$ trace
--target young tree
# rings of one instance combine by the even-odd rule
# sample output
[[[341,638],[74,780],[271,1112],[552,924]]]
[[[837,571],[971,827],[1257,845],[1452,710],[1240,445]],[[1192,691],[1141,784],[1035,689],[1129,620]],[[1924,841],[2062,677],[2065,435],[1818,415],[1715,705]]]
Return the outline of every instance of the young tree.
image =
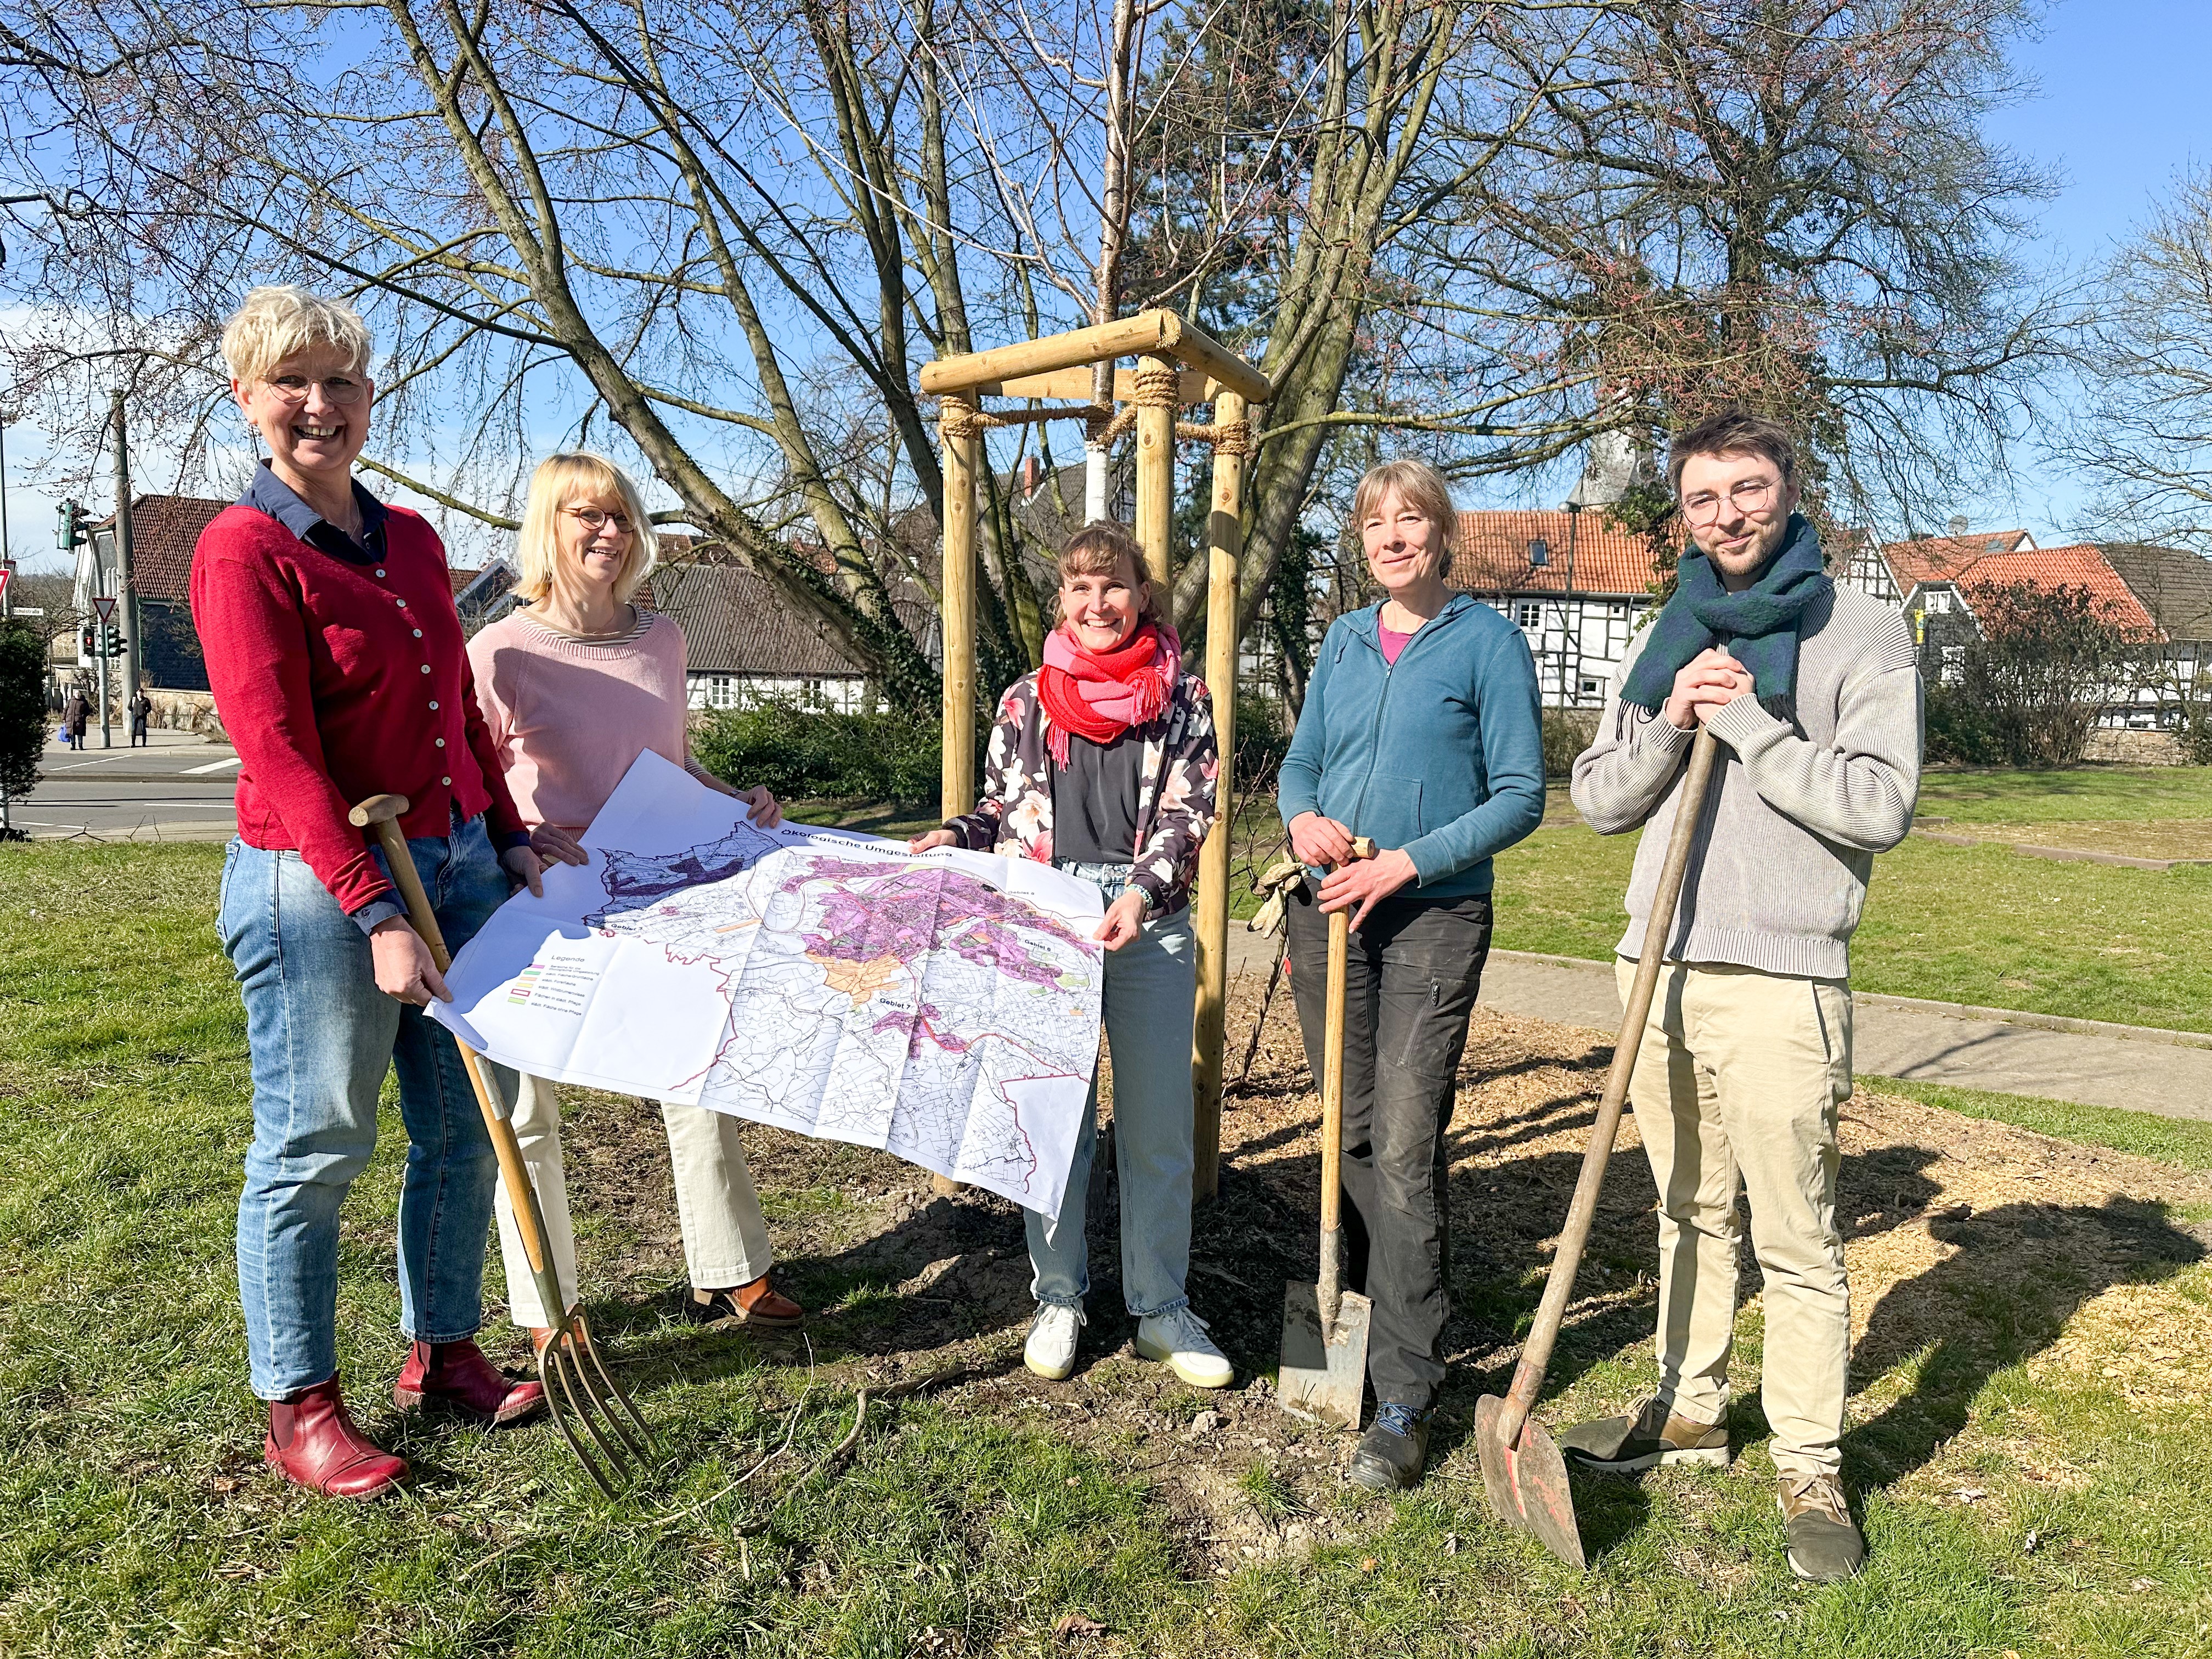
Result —
[[[1955,677],[1938,660],[1936,678],[1954,680],[1957,698],[2006,763],[2038,769],[2079,764],[2102,708],[2129,697],[2154,641],[2114,617],[2099,598],[2080,586],[2047,587],[2022,584],[1976,586],[1966,591],[1976,631],[1959,642]]]

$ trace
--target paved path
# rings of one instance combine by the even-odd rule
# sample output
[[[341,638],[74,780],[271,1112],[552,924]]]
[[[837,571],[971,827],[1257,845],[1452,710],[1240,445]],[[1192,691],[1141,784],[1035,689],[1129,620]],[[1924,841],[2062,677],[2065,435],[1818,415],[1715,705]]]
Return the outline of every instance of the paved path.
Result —
[[[89,732],[83,752],[49,742],[40,758],[42,781],[29,796],[10,803],[10,821],[36,840],[82,836],[105,840],[226,840],[234,831],[233,797],[237,766],[234,750],[194,736],[155,730],[145,747],[129,748],[119,727],[113,734],[113,747],[102,750],[96,726]]]
[[[2212,1121],[2212,1037],[1993,1010],[1954,1009],[1953,1006],[1862,993],[1855,996],[1853,1060],[1860,1075],[1927,1081]],[[1484,975],[1480,1002],[1502,1010],[1616,1033],[1621,1012],[1611,964],[1493,951]],[[1231,956],[1232,970],[1268,971],[1268,942],[1233,924]]]

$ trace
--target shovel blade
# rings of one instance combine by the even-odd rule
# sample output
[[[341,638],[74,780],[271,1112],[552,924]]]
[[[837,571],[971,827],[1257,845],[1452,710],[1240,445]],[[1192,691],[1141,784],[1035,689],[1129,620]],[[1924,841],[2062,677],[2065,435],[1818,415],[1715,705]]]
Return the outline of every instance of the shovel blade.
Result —
[[[1516,1445],[1505,1445],[1498,1432],[1498,1419],[1505,1406],[1503,1399],[1484,1395],[1476,1405],[1476,1441],[1486,1491],[1498,1518],[1515,1528],[1532,1534],[1558,1557],[1579,1571],[1588,1565],[1574,1514],[1571,1493],[1563,1457],[1541,1425],[1532,1416],[1524,1421]]]
[[[1340,1310],[1328,1340],[1324,1340],[1316,1284],[1294,1281],[1286,1284],[1278,1394],[1283,1406],[1353,1431],[1360,1425],[1372,1305],[1366,1297],[1348,1291],[1342,1295]]]

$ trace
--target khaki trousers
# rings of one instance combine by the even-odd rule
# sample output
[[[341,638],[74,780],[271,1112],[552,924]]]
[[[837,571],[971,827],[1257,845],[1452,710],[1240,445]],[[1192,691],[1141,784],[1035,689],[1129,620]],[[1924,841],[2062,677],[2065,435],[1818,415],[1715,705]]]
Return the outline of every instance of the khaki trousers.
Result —
[[[1737,1280],[1739,1182],[1750,1202],[1753,1248],[1763,1275],[1765,1330],[1761,1391],[1777,1469],[1784,1475],[1838,1471],[1850,1340],[1850,1313],[1842,1238],[1835,1220],[1838,1109],[1851,1092],[1850,992],[1844,981],[1783,976],[1729,964],[1667,964],[1662,968],[1631,1083],[1631,1098],[1659,1194],[1659,1396],[1686,1419],[1716,1424],[1725,1413]],[[1625,1006],[1637,964],[1617,958],[1617,983]]]
[[[661,1109],[670,1148],[678,1212],[690,1283],[698,1289],[724,1289],[748,1283],[770,1270],[773,1252],[733,1116],[703,1108],[662,1103]],[[575,1251],[559,1139],[560,1116],[556,1085],[526,1073],[521,1075],[513,1122],[544,1216],[548,1242],[564,1302],[572,1308],[577,1300]],[[512,1317],[517,1325],[544,1328],[550,1322],[542,1307],[503,1182],[496,1196],[496,1211]]]

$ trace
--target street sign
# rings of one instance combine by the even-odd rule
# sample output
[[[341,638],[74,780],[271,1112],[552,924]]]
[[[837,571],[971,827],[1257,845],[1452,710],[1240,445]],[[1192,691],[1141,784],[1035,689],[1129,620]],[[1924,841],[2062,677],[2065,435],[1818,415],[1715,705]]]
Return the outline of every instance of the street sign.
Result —
[[[10,580],[15,573],[15,565],[11,562],[0,564],[0,599],[3,599]]]
[[[93,599],[93,604],[100,621],[104,623],[112,621],[118,601],[114,597],[102,596]]]
[[[43,617],[47,614],[44,607],[15,606],[11,613],[16,617]]]

